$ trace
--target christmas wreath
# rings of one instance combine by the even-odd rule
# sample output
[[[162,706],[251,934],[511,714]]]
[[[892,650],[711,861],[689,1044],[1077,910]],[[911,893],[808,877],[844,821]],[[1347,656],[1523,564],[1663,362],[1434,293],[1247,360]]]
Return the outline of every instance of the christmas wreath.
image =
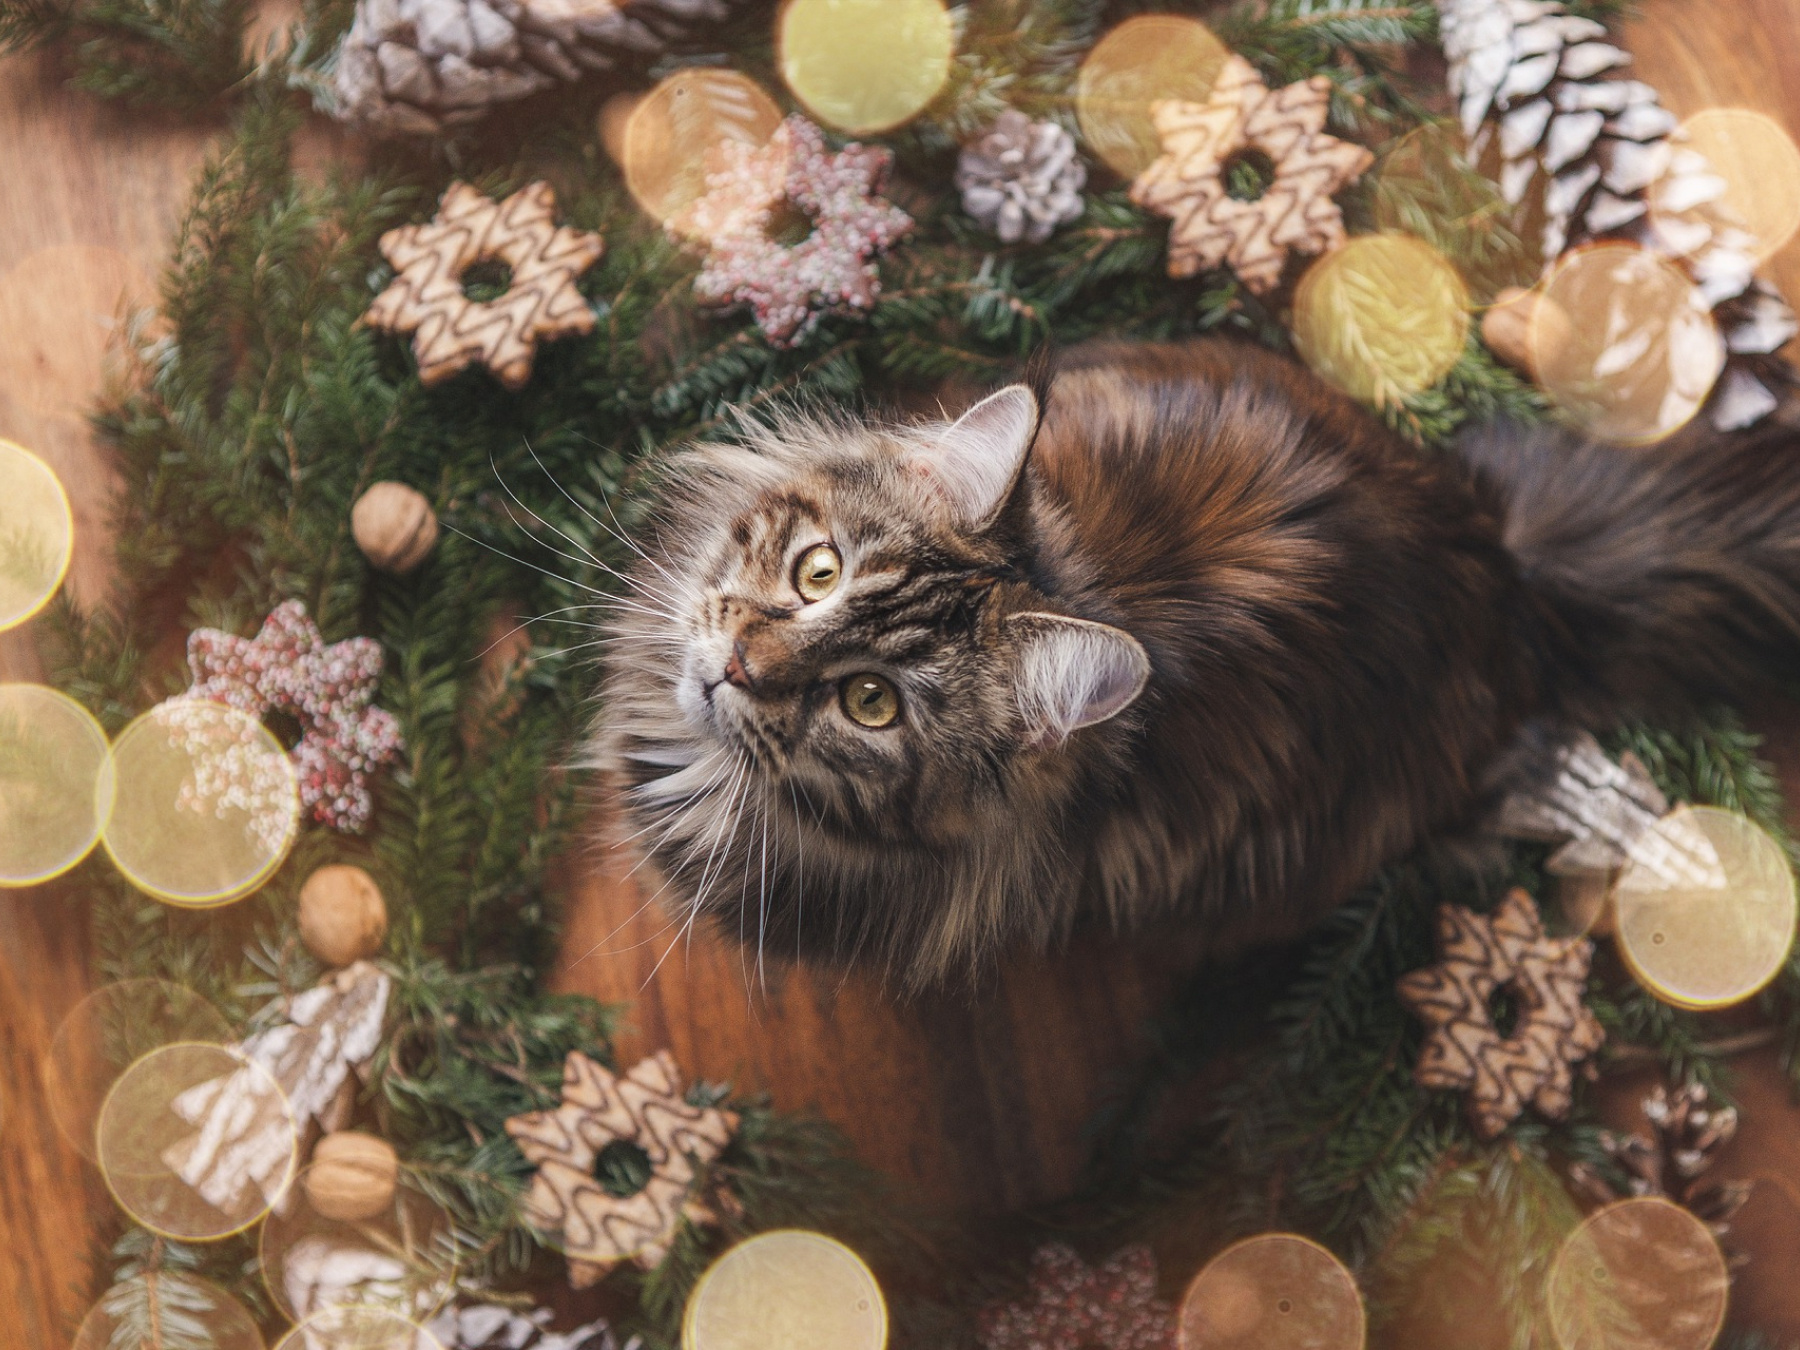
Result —
[[[1022,1216],[991,1261],[972,1233],[920,1226],[825,1124],[683,1074],[665,1053],[624,1066],[610,1048],[618,1010],[547,990],[562,900],[557,866],[588,806],[572,758],[598,684],[583,627],[627,550],[639,485],[666,453],[784,398],[851,401],[1000,379],[1048,341],[1233,332],[1298,356],[1419,443],[1443,443],[1471,420],[1561,417],[1642,440],[1691,415],[1738,427],[1776,408],[1793,314],[1753,273],[1757,242],[1717,204],[1725,189],[1607,35],[1612,4],[1522,0],[1269,0],[1136,18],[1100,0],[897,0],[909,66],[879,88],[847,88],[801,41],[815,4],[714,0],[323,0],[256,61],[234,0],[0,0],[0,47],[50,42],[94,94],[225,121],[125,387],[97,416],[119,463],[120,596],[89,614],[58,598],[40,632],[53,683],[99,720],[125,786],[127,741],[209,766],[170,812],[255,819],[249,852],[210,873],[115,837],[51,885],[86,898],[105,987],[95,1010],[115,1055],[95,1147],[122,1214],[85,1346],[212,1346],[247,1324],[293,1344],[582,1345],[720,1346],[793,1278],[795,1305],[850,1309],[856,1334],[930,1346],[1255,1345],[1262,1317],[1312,1319],[1321,1344],[1399,1343],[1430,1321],[1440,1273],[1477,1232],[1500,1343],[1537,1344],[1615,1313],[1560,1253],[1630,1249],[1622,1204],[1677,1211],[1659,1252],[1695,1243],[1668,1325],[1704,1324],[1728,1274],[1706,1263],[1742,1193],[1693,1183],[1737,1118],[1708,1104],[1726,1048],[1646,947],[1545,935],[1537,904],[1574,914],[1586,878],[1731,865],[1786,843],[1774,781],[1733,714],[1679,732],[1640,726],[1568,751],[1553,794],[1506,805],[1515,841],[1494,867],[1424,857],[1389,870],[1290,953],[1196,980],[1101,1128],[1089,1186],[1052,1215]],[[1609,249],[1674,298],[1646,315],[1631,391],[1577,380],[1581,260]],[[1583,1071],[1640,1059],[1666,1068],[1678,1105],[1656,1098],[1656,1167],[1597,1125]],[[295,132],[309,116],[334,115],[368,138],[367,165],[321,183],[296,169]],[[1784,948],[1760,1007],[1772,1036],[1800,1045],[1800,968]],[[1148,1129],[1171,1090],[1209,1070],[1223,1085],[1179,1140]],[[563,1279],[602,1291],[601,1320],[557,1333],[540,1305]],[[659,155],[641,154],[661,87],[698,72]],[[151,1158],[128,1168],[131,1103],[171,1123]],[[1138,23],[1192,59],[1160,85]],[[161,639],[175,622],[189,631],[189,670]]]

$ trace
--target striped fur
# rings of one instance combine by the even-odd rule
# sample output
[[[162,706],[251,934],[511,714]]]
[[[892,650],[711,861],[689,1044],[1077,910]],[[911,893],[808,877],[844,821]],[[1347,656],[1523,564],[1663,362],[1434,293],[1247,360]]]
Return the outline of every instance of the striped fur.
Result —
[[[1081,349],[1061,362],[1025,468],[996,519],[971,529],[916,465],[943,427],[798,417],[678,462],[615,629],[595,756],[625,803],[620,838],[648,854],[672,928],[705,919],[763,952],[877,965],[914,987],[978,968],[1007,946],[1050,944],[1086,915],[1123,928],[1175,922],[1218,950],[1293,933],[1428,835],[1470,824],[1510,764],[1522,730],[1588,723],[1740,684],[1751,670],[1800,646],[1800,467],[1788,432],[1641,453],[1580,446],[1472,447],[1467,459],[1413,451],[1297,368],[1251,348],[1200,343]],[[1124,631],[1149,656],[1149,684],[1123,711],[1064,737],[1034,733],[1025,644],[1057,614]],[[856,726],[836,704],[836,681],[870,669],[900,688],[904,716],[880,731]],[[845,580],[826,602],[798,604],[791,577],[797,552],[823,539],[842,551]],[[718,683],[735,649],[759,672],[753,692]]]

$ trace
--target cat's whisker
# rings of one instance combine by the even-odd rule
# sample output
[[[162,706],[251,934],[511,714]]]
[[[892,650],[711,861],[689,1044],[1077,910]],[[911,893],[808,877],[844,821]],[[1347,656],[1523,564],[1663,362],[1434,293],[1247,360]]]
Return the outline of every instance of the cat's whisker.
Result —
[[[556,617],[568,613],[588,610],[594,607],[586,604],[579,604],[564,607],[525,619],[497,638],[473,658],[478,661],[513,636],[536,623],[551,622],[603,631],[607,629],[608,625],[580,623],[574,620]]]
[[[797,861],[795,875],[796,879],[795,958],[798,962],[802,955],[802,937],[804,913],[804,879],[806,874],[804,848],[804,823],[800,818],[795,782],[791,777],[788,781],[789,793],[794,812]]]
[[[671,832],[681,824],[685,816],[697,809],[730,769],[732,762],[721,757],[722,761],[711,778],[687,797],[671,805],[665,813],[654,817],[649,823],[619,841],[619,845],[628,844],[673,816],[673,820],[627,876],[636,872],[661,845]]]
[[[728,828],[719,835],[708,855],[707,863],[696,891],[695,909],[703,905],[712,884],[728,859],[730,847],[735,841],[744,806],[751,794],[747,782],[753,766],[747,757],[741,757],[739,772],[733,779],[727,795],[732,802]]]
[[[707,848],[707,862],[702,871],[701,883],[696,891],[696,905],[703,900],[713,860],[725,829],[736,793],[746,767],[740,759],[727,765],[736,771],[725,791],[726,803],[719,811],[715,824],[709,829],[703,829],[698,837],[692,839],[682,853],[677,865],[667,870],[671,878],[684,869],[691,867],[703,843],[711,841]],[[681,822],[677,820],[658,841],[654,848],[660,849],[663,842]],[[700,797],[689,804],[689,810],[700,805]]]
[[[598,942],[594,944],[571,964],[578,964],[589,956],[601,952],[611,940],[628,927],[641,915],[656,904],[673,880],[672,872],[656,890],[646,897],[642,903],[610,932]],[[624,948],[605,953],[611,955],[619,955],[649,944],[675,926],[676,921],[672,917],[667,923],[645,938]],[[638,868],[634,867],[622,880],[628,880]]]
[[[557,548],[532,534],[528,527],[515,516],[511,506],[504,507],[510,521],[542,547],[558,556],[583,566],[593,567],[650,601],[673,603],[673,597],[657,590],[638,578],[614,568],[593,556],[576,543],[583,556],[579,556]],[[527,507],[521,507],[535,519],[542,520]],[[551,524],[550,529],[560,535],[564,533]],[[668,617],[675,618],[671,612]]]
[[[739,941],[740,965],[747,1001],[754,1015],[755,1005],[751,990],[748,961],[748,947],[745,930],[748,910],[748,884],[753,850],[745,848],[744,875],[741,883],[738,907],[739,913]],[[755,803],[758,816],[766,822],[766,814],[760,801]],[[760,972],[760,937],[759,933],[758,959]],[[759,868],[759,887],[762,879],[762,869]],[[764,837],[766,862],[766,832]],[[763,988],[766,994],[766,982]]]
[[[622,644],[641,644],[642,640],[631,634],[614,635],[588,640],[581,643],[561,646],[557,649],[559,653],[564,655],[581,651],[615,646]],[[586,627],[599,627],[592,625],[582,625]]]
[[[624,587],[629,587],[645,599],[654,599],[663,603],[675,603],[675,598],[663,590],[658,590],[643,579],[626,572],[622,572],[608,563],[602,562],[576,544],[584,556],[578,556],[536,537],[521,519],[513,514],[513,508],[506,506],[506,516],[522,533],[561,558],[566,558],[570,562],[602,572]],[[561,536],[563,532],[551,526]],[[526,512],[532,511],[527,505]]]
[[[695,895],[688,906],[688,916],[666,950],[659,957],[644,980],[643,986],[639,986],[639,993],[643,991],[657,975],[657,970],[661,970],[662,964],[670,958],[670,952],[680,947],[683,938],[689,938],[689,954],[694,951],[690,944],[693,939],[693,926],[700,916],[700,911],[707,891],[695,891]]]
[[[495,460],[490,455],[490,466],[508,497],[534,520],[572,545],[582,556],[577,557],[540,540],[544,547],[571,561],[593,566],[623,585],[637,592],[647,600],[662,605],[675,606],[676,597],[651,585],[645,580],[614,567],[596,554],[578,539],[537,512],[521,499],[500,474]],[[527,441],[526,448],[552,485],[603,529],[608,528],[570,496],[550,473]],[[607,530],[636,553],[647,558],[635,544]],[[508,505],[508,517],[528,535],[533,533],[516,518]],[[658,570],[672,586],[676,580],[659,566]],[[666,616],[673,620],[677,617],[671,612]]]
[[[532,519],[573,546],[581,556],[576,556],[538,539],[541,545],[561,557],[584,566],[592,566],[622,584],[638,592],[648,600],[673,603],[673,597],[658,592],[643,581],[613,567],[595,554],[579,540],[534,510],[519,497],[498,469],[497,460],[490,454],[490,468],[508,498]],[[530,537],[537,538],[514,514],[509,504],[505,509],[509,519]],[[558,489],[562,490],[527,441],[527,448],[540,468]],[[664,616],[673,621],[676,616],[671,613]]]
[[[545,476],[577,510],[654,568],[673,584],[676,580],[648,553],[639,545],[624,534],[622,524],[616,529],[610,527],[570,493],[548,469],[528,440],[524,444]],[[603,496],[602,500],[617,525],[617,517],[609,500]]]
[[[534,519],[575,547],[591,565],[611,571],[605,563],[571,535],[543,517],[522,501],[506,481],[500,472],[494,455],[490,452],[490,467],[496,479],[509,498]]]
[[[698,808],[710,792],[731,768],[731,762],[727,759],[720,764],[713,777],[689,798],[679,803],[638,830],[614,843],[614,850],[620,848],[673,817],[657,841],[642,852],[638,862],[621,877],[620,881],[629,881],[654,855],[656,848]],[[675,874],[671,871],[660,887],[609,933],[575,960],[575,964],[598,952],[656,902],[671,883]],[[672,921],[643,941],[618,951],[622,952],[633,950],[652,941],[674,925]]]
[[[758,907],[759,915],[757,957],[758,982],[766,998],[768,992],[765,960],[768,908],[768,879],[769,813],[765,801],[758,804],[761,816],[761,852],[759,864],[759,886]]]
[[[606,600],[618,600],[611,593],[526,561],[492,545],[448,522],[442,522],[445,529],[515,564],[540,573],[555,580]]]

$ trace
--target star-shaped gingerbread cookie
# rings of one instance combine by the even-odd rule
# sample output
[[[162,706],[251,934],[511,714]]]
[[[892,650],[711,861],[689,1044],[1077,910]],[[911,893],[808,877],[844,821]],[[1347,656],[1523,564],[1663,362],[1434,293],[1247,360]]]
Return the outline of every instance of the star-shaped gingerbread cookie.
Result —
[[[555,196],[547,183],[535,182],[497,203],[463,182],[450,185],[432,222],[389,230],[380,240],[380,250],[398,274],[363,315],[368,326],[395,334],[411,332],[421,382],[430,387],[479,362],[509,388],[518,390],[528,380],[539,341],[593,331],[595,313],[573,283],[603,254],[604,240],[598,235],[555,225]],[[473,300],[464,291],[464,274],[483,261],[504,263],[512,271],[508,290],[490,301]]]
[[[1593,1054],[1604,1041],[1604,1030],[1582,1000],[1593,944],[1584,937],[1552,938],[1545,935],[1535,903],[1523,889],[1512,889],[1490,917],[1448,904],[1437,912],[1439,963],[1407,974],[1397,984],[1400,999],[1429,1029],[1414,1070],[1415,1081],[1425,1087],[1467,1090],[1467,1111],[1478,1135],[1487,1140],[1497,1136],[1529,1103],[1546,1116],[1560,1119],[1572,1106],[1573,1065]],[[1492,1000],[1503,989],[1511,996],[1517,1016],[1509,1035],[1496,1026]]]
[[[702,1220],[710,1216],[689,1196],[699,1172],[727,1146],[738,1124],[737,1115],[712,1107],[695,1107],[685,1099],[679,1072],[669,1052],[661,1051],[619,1077],[578,1051],[567,1056],[560,1106],[510,1118],[505,1128],[538,1171],[523,1202],[526,1219],[542,1232],[560,1234],[574,1287],[591,1285],[619,1262],[629,1258],[646,1270],[661,1264],[684,1216]],[[617,1142],[636,1146],[649,1164],[649,1176],[637,1193],[619,1196],[595,1175],[603,1150]]]
[[[1264,294],[1278,283],[1289,251],[1313,254],[1329,251],[1346,240],[1340,211],[1330,197],[1373,163],[1370,150],[1324,133],[1332,85],[1321,75],[1270,91],[1247,60],[1229,57],[1205,102],[1170,100],[1155,103],[1151,111],[1164,153],[1132,183],[1131,200],[1172,220],[1167,272],[1178,278],[1227,263],[1251,291]],[[1226,173],[1233,160],[1252,152],[1266,156],[1270,178],[1258,196],[1233,196]]]

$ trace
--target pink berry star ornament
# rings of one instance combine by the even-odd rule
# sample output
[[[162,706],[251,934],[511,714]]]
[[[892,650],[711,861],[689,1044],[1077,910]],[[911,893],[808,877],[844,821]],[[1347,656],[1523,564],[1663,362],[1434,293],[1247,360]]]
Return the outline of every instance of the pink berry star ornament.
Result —
[[[1122,1249],[1098,1267],[1089,1267],[1072,1249],[1058,1243],[1041,1246],[1033,1255],[1028,1289],[1020,1301],[987,1307],[979,1318],[978,1340],[983,1350],[1085,1350],[1089,1347],[1104,1347],[1108,1350],[1175,1350],[1175,1320],[1170,1305],[1156,1297],[1156,1267],[1149,1249],[1136,1246]]]
[[[193,681],[188,697],[226,704],[260,718],[274,709],[295,716],[303,734],[292,752],[303,805],[317,821],[343,831],[359,831],[373,810],[367,778],[374,769],[395,758],[404,746],[398,723],[390,713],[371,705],[384,661],[379,643],[363,636],[327,645],[300,601],[290,600],[274,609],[255,638],[246,639],[215,629],[199,628],[188,636],[188,659]]]
[[[879,292],[879,271],[872,260],[913,228],[910,216],[878,195],[893,159],[889,150],[852,143],[836,153],[827,150],[821,130],[795,113],[760,147],[730,141],[720,148],[721,167],[707,176],[707,192],[670,224],[671,233],[703,241],[708,254],[693,287],[699,300],[712,304],[749,303],[760,328],[773,345],[790,348],[802,340],[826,310],[867,311]],[[784,204],[810,218],[811,233],[796,243],[777,242],[769,232]]]

